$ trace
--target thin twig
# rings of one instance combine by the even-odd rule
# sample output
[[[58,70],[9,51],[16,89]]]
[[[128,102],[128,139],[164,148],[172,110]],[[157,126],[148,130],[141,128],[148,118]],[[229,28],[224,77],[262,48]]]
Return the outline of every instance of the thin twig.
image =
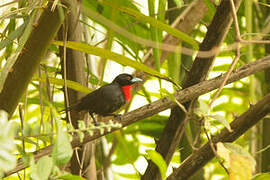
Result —
[[[63,66],[64,70],[64,92],[66,104],[67,107],[69,107],[69,100],[68,96],[67,83],[67,77],[66,62],[66,49],[67,33],[67,28],[66,26],[68,25],[63,25],[64,38],[62,39],[64,39],[63,43],[64,41],[63,52],[64,50],[63,55],[63,64],[64,68]],[[68,121],[71,126],[72,126],[71,120],[70,111],[65,112],[67,113]]]
[[[15,1],[8,2],[4,4],[0,5],[0,8],[10,5],[19,1],[20,0],[13,0]]]
[[[237,17],[236,9],[234,4],[233,0],[230,0],[232,11],[233,20],[235,28],[236,37],[236,41],[238,42],[241,41],[241,36],[238,22]]]
[[[20,175],[18,171],[17,173],[17,177],[18,175],[19,180],[22,180]]]
[[[228,170],[224,165],[217,153],[213,142],[211,138],[209,136],[205,127],[203,127],[205,134],[209,142],[211,148],[214,154],[222,168],[225,170],[228,175],[229,175],[229,171]]]
[[[45,107],[43,105],[42,94],[43,96],[42,89],[43,84],[40,80],[39,85],[39,94],[40,108],[40,117],[41,115],[40,126],[39,133],[41,132],[41,128],[43,125],[44,113],[43,109],[44,110],[43,108]],[[41,66],[40,68],[39,66],[39,78],[43,77],[42,76]]]
[[[21,133],[23,137],[24,135],[23,131],[24,127],[24,116],[22,111],[22,107],[20,103],[19,105],[19,113],[21,125]],[[23,152],[25,152],[25,142],[24,137],[22,140]],[[25,168],[23,172],[24,178],[25,180]],[[19,174],[18,175],[19,177]]]
[[[53,104],[53,95],[51,95],[51,91],[50,86],[49,76],[47,71],[47,67],[45,65],[44,67],[46,78],[46,90],[49,102],[52,104]],[[51,121],[51,129],[53,134],[54,120],[53,111],[51,106],[49,107],[50,109],[50,113],[51,119],[50,123]],[[53,138],[51,135],[51,143],[53,142]]]

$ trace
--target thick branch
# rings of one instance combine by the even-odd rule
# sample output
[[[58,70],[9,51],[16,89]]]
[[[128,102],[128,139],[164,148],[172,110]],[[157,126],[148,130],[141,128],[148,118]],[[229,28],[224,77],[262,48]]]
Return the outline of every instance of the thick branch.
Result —
[[[247,111],[233,121],[230,125],[232,129],[232,132],[230,132],[225,128],[217,135],[212,138],[212,143],[223,142],[232,142],[245,133],[249,129],[256,124],[260,120],[269,113],[270,109],[270,94],[268,94],[260,101],[255,105],[251,105],[248,111]],[[167,179],[170,180],[181,180],[181,179],[185,180],[192,176],[196,171],[202,167],[215,156],[210,146],[209,142],[208,142],[188,157]]]
[[[122,126],[124,127],[143,119],[144,119],[160,112],[173,107],[177,104],[168,97],[166,97],[149,104],[141,107],[124,115],[123,116],[121,122]],[[188,88],[182,90],[174,94],[177,100],[182,103],[192,100],[194,98],[218,88],[223,81],[225,76],[220,76],[210,80],[204,81]],[[270,68],[270,55],[261,59],[251,63],[245,65],[238,69],[233,72],[227,82],[228,84],[241,79],[257,72]],[[73,148],[79,147],[81,145],[94,140],[106,134],[111,133],[106,131],[101,135],[99,131],[95,131],[91,137],[88,133],[82,142],[80,142],[79,138],[75,136],[71,143]],[[39,159],[43,156],[48,155],[52,152],[52,145],[51,145],[39,151],[34,153],[35,155],[35,159]],[[25,168],[27,168],[20,159],[16,168],[6,173],[7,176],[14,173]],[[113,128],[110,132],[121,129],[119,128]],[[119,119],[115,118],[114,121],[119,121]]]

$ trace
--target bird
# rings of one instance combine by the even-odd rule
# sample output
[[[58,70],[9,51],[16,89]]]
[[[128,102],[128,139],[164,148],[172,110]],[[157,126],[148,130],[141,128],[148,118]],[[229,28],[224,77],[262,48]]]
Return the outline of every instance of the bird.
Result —
[[[79,101],[63,110],[61,111],[69,111],[74,110],[79,112],[82,111],[88,111],[93,120],[95,125],[97,126],[98,124],[94,117],[94,114],[100,115],[104,117],[107,116],[112,116],[117,117],[121,115],[117,114],[114,114],[114,112],[122,107],[126,102],[130,101],[131,97],[130,90],[133,84],[137,83],[142,81],[142,79],[138,78],[126,73],[122,73],[124,74],[120,74],[109,84],[104,85],[88,94],[80,99]]]

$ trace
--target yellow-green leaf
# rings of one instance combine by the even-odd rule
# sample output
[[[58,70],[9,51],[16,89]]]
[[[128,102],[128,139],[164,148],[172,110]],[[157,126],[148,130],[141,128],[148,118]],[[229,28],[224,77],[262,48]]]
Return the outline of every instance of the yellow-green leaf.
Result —
[[[242,180],[251,179],[253,170],[254,170],[255,166],[255,162],[249,154],[240,146],[235,144],[229,143],[223,143],[219,142],[218,144],[217,142],[217,154],[221,157],[225,159],[225,160],[228,164],[229,172],[229,176],[231,180]]]
[[[169,79],[157,71],[139,62],[133,61],[135,60],[130,59],[123,55],[115,53],[105,49],[89,45],[89,44],[78,42],[71,41],[67,41],[65,45],[68,48],[72,48],[70,49],[81,51],[90,54],[98,56],[105,59],[109,59],[114,61],[120,64],[125,66],[129,66],[135,69],[143,71],[151,75],[164,79]],[[64,46],[64,43],[60,41],[54,41],[53,44],[57,45]]]
[[[161,155],[157,152],[153,150],[148,150],[146,151],[149,157],[158,167],[160,171],[162,179],[165,179],[166,177],[167,165],[165,161]]]
[[[136,19],[143,22],[148,23],[153,26],[161,30],[165,31],[170,34],[191,45],[197,50],[198,48],[199,50],[198,44],[193,38],[186,34],[160,21],[159,21],[152,17],[148,16],[145,15],[133,9],[127,7],[121,6],[116,6],[111,3],[107,1],[103,1],[103,3],[107,4],[117,9],[122,12],[130,15]]]
[[[84,86],[77,82],[69,80],[66,80],[66,83],[67,87],[72,89],[78,91],[85,93],[90,93],[91,91],[91,89],[90,89],[85,86]],[[64,86],[64,79],[53,78],[51,77],[50,76],[49,81],[52,84]],[[34,78],[33,80],[35,81],[46,82],[46,78]]]

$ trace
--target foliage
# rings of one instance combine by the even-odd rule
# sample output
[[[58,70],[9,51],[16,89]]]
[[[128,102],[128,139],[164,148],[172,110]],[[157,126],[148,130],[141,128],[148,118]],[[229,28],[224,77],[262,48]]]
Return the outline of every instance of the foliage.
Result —
[[[137,73],[144,72],[146,81],[138,91],[134,90],[135,95],[131,102],[126,107],[125,112],[136,108],[166,96],[174,100],[173,93],[178,90],[170,83],[171,79],[178,85],[182,84],[196,54],[190,56],[179,54],[180,50],[197,50],[201,41],[205,38],[206,31],[215,13],[219,1],[203,0],[209,10],[193,29],[191,33],[185,33],[170,25],[169,18],[171,10],[185,14],[195,1],[166,0],[105,0],[101,1],[83,0],[81,6],[81,13],[78,17],[78,24],[83,27],[83,41],[53,41],[44,59],[29,84],[27,90],[21,98],[17,111],[10,117],[4,111],[0,110],[0,178],[16,166],[16,158],[22,158],[24,162],[29,168],[23,172],[26,176],[36,180],[50,179],[83,179],[79,176],[73,175],[61,169],[67,164],[74,152],[70,143],[73,135],[79,136],[81,143],[86,134],[92,136],[97,129],[100,134],[108,133],[114,128],[120,128],[122,124],[116,124],[112,121],[101,122],[99,128],[79,120],[79,129],[75,129],[65,121],[60,120],[64,116],[55,112],[64,109],[63,85],[86,94],[100,85],[110,82],[120,72]],[[96,157],[97,171],[110,169],[116,178],[131,179],[138,179],[144,172],[147,166],[146,158],[151,159],[159,168],[163,179],[172,171],[172,167],[177,167],[186,156],[181,149],[174,154],[172,162],[167,165],[160,154],[154,150],[156,142],[160,137],[168,121],[170,112],[166,111],[132,124],[125,128],[107,135],[96,143],[96,147],[102,146]],[[221,92],[213,106],[209,107],[214,92],[207,93],[199,98],[199,103],[195,105],[194,123],[198,119],[204,122],[198,131],[203,128],[210,134],[214,135],[224,128],[232,132],[230,124],[237,116],[245,112],[250,106],[263,97],[267,90],[269,76],[266,72],[257,74],[226,86]],[[0,94],[8,74],[13,72],[12,66],[20,53],[31,53],[32,49],[24,49],[24,45],[31,34],[32,30],[37,26],[36,21],[49,1],[14,1],[0,6]],[[218,144],[217,152],[226,162],[230,175],[226,174],[216,159],[209,162],[204,168],[205,172],[204,176],[208,179],[215,179],[215,175],[220,175],[225,178],[238,179],[250,179],[256,162],[245,149],[249,149],[250,140],[260,140],[264,138],[261,134],[253,134],[249,131],[232,144]],[[269,38],[269,6],[266,0],[257,0],[240,6],[237,15],[239,23],[239,29],[243,39],[248,40],[254,39],[259,40]],[[60,74],[65,70],[60,68],[60,45],[68,48],[85,53],[87,57],[84,66],[89,82],[87,87],[70,80],[64,81]],[[235,41],[235,28],[233,24],[222,44],[223,49],[218,55],[209,76],[210,79],[227,71],[235,55],[235,48],[230,49]],[[269,47],[260,43],[242,44],[240,60],[236,67],[240,67],[249,62],[266,56],[269,52]],[[189,122],[186,127],[185,135],[189,141],[184,149],[191,148],[196,140],[196,133],[193,133],[193,124]],[[38,151],[53,144],[53,151],[34,161],[32,152]],[[164,44],[164,38],[168,36],[183,40],[176,45]],[[269,179],[269,173],[260,174],[256,171],[257,175],[253,179]],[[197,140],[202,144],[208,141],[204,133],[198,135]],[[56,10],[60,13],[66,6],[55,0]],[[175,4],[173,8],[168,9],[168,2]],[[124,171],[128,165],[131,171]],[[170,55],[163,55],[168,51]],[[13,179],[14,175],[7,178]],[[104,59],[108,63],[102,63]],[[257,147],[259,151],[263,147]]]
[[[8,121],[8,115],[5,111],[1,110],[0,111],[0,154],[0,177],[3,177],[4,173],[5,172],[12,169],[16,166],[16,156],[12,153],[14,153],[15,146],[14,141],[14,137],[16,133],[18,130],[18,125],[17,127],[14,121]]]

